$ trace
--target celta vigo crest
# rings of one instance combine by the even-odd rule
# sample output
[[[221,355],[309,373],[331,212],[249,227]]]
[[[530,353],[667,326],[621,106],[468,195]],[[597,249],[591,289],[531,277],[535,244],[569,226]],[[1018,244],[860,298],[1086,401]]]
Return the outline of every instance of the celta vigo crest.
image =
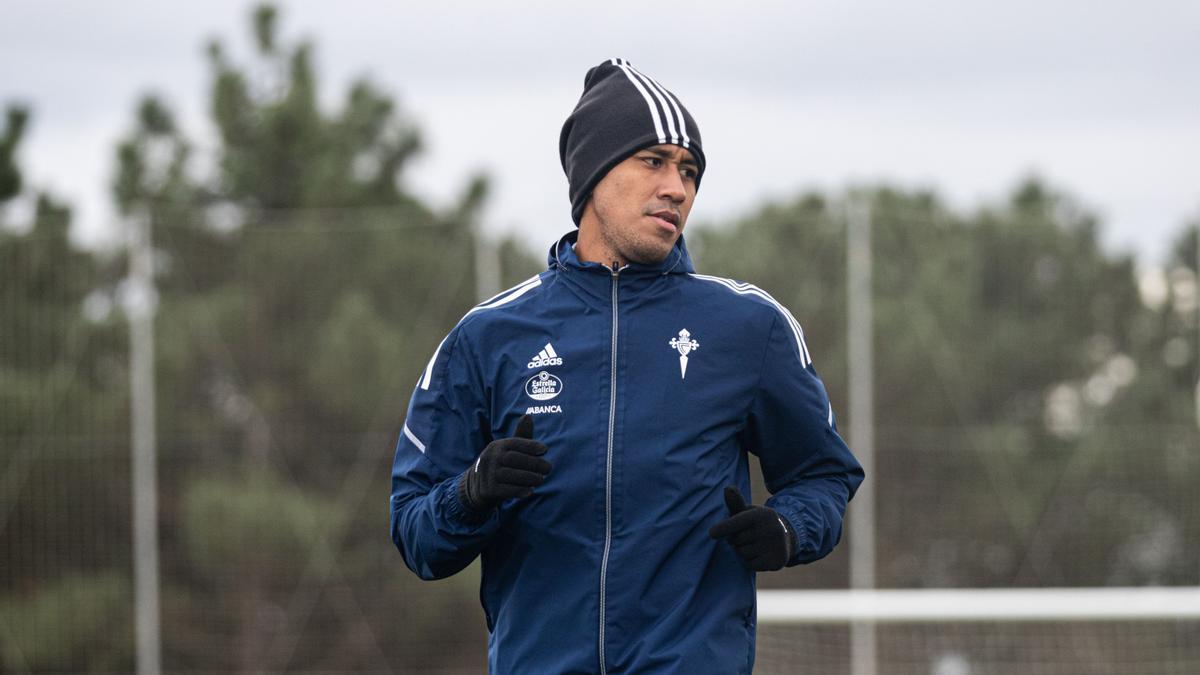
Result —
[[[671,339],[668,343],[670,347],[678,351],[680,355],[679,359],[681,374],[681,379],[685,379],[688,360],[688,354],[693,351],[697,350],[700,346],[698,341],[691,338],[690,332],[685,328],[680,331],[677,337]]]

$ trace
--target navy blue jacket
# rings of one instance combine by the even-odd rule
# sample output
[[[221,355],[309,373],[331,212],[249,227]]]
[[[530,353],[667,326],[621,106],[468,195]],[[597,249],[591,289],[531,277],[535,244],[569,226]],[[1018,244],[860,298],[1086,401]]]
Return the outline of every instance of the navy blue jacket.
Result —
[[[827,393],[816,374],[799,325],[785,308],[753,285],[695,274],[682,239],[660,266],[628,265],[617,271],[575,257],[573,231],[550,249],[549,270],[473,308],[439,345],[416,386],[397,448],[392,477],[391,534],[407,565],[424,580],[451,576],[482,555],[481,599],[490,633],[489,661],[491,673],[746,673],[754,665],[755,581],[728,543],[711,539],[707,529],[727,516],[722,489],[731,484],[750,495],[747,451],[758,455],[771,497],[765,502],[790,522],[799,543],[790,564],[810,562],[828,554],[840,538],[844,508],[863,478],[862,469],[837,433]],[[512,436],[519,418],[534,414],[535,438],[546,444],[553,471],[529,499],[507,501],[483,523],[473,522],[457,500],[457,480],[491,440]]]

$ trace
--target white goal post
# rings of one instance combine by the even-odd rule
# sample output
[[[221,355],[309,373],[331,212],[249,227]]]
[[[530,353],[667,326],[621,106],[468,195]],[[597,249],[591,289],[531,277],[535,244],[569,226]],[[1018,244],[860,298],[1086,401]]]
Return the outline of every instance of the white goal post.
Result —
[[[1200,591],[1199,587],[1101,587],[1085,588],[842,590],[764,590],[758,592],[758,622],[764,624],[876,622],[1053,621],[1200,619]]]
[[[1200,587],[1095,587],[1065,588],[791,591],[769,590],[759,591],[756,673],[822,675],[1009,675],[1194,675],[1200,672]]]

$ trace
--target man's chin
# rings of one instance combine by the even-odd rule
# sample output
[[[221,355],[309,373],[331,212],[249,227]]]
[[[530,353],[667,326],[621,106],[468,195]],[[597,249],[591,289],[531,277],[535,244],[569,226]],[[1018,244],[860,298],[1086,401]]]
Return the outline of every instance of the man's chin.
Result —
[[[650,266],[658,265],[668,258],[671,252],[674,242],[669,246],[660,248],[658,247],[653,248],[647,247],[631,252],[628,258],[629,262]]]

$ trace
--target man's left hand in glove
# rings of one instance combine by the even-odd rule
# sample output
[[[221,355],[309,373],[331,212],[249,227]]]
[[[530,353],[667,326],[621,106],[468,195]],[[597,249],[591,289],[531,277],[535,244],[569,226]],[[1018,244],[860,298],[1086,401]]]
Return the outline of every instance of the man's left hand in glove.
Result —
[[[769,571],[781,569],[786,564],[795,548],[795,537],[791,527],[775,510],[764,506],[747,506],[737,487],[725,487],[724,497],[730,516],[718,523],[708,531],[712,539],[725,539],[730,543],[748,568],[757,571]]]

